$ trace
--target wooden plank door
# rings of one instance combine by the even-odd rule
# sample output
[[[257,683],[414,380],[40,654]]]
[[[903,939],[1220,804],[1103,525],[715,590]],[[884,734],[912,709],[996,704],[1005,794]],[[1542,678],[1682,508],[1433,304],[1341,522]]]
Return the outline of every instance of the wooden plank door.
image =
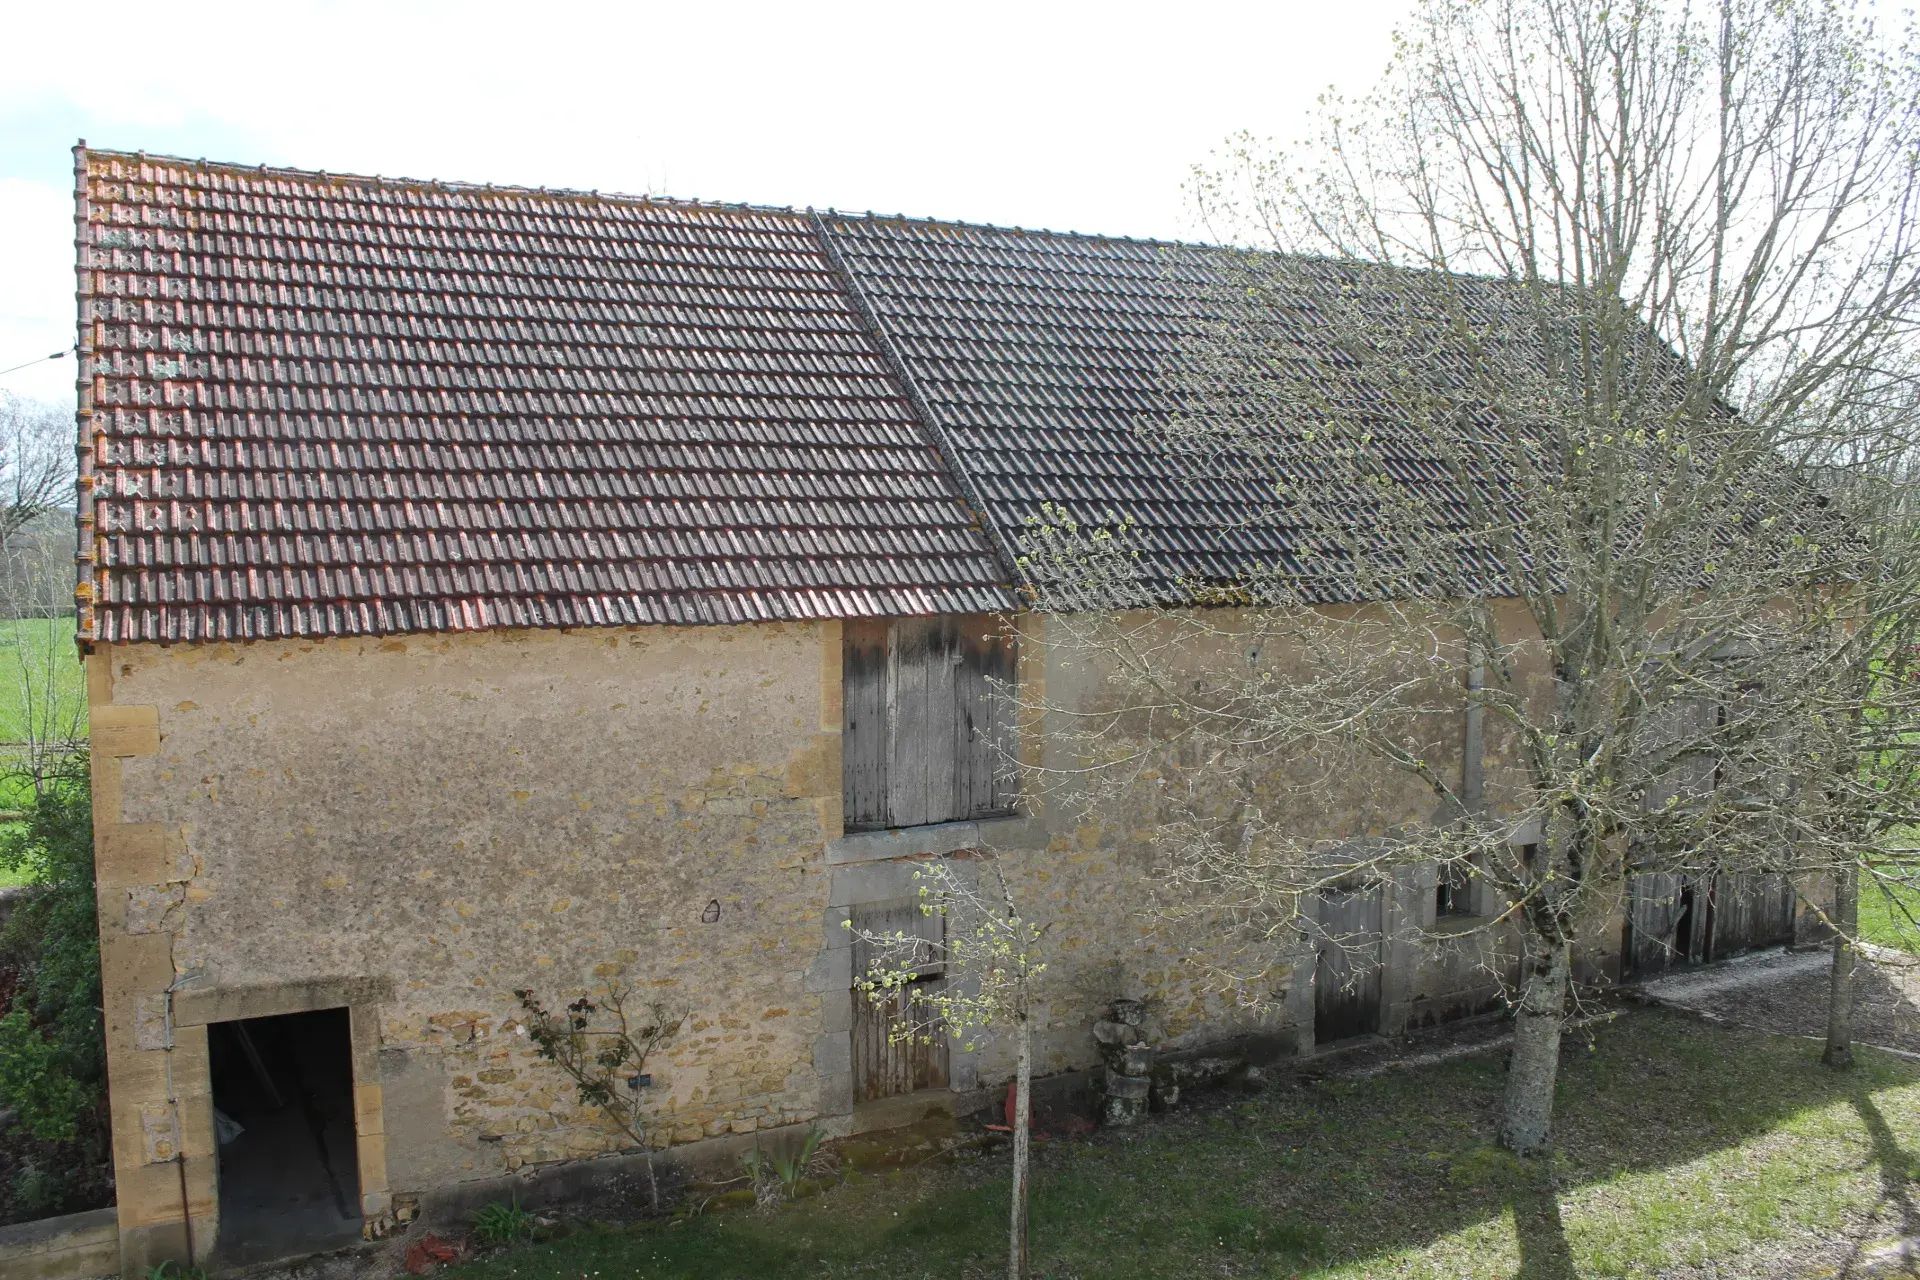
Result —
[[[1014,676],[1014,643],[993,617],[953,617],[849,620],[843,624],[843,808],[845,828],[851,831],[906,827],[1011,813],[1017,800],[1014,779],[1006,766],[1014,739],[1014,714],[1007,691]]]
[[[1010,693],[1015,675],[1013,639],[993,617],[976,616],[962,619],[959,626],[960,659],[955,665],[955,793],[953,807],[956,818],[977,818],[1012,813],[1017,797],[1009,762],[1015,743],[1015,707]]]
[[[857,987],[854,992],[853,1048],[854,1100],[866,1101],[945,1086],[948,1082],[948,1044],[943,1029],[904,1041],[897,1038],[900,1031],[925,1017],[925,1011],[910,1008],[910,990],[896,991],[885,1003],[876,1003]],[[870,973],[876,961],[891,966],[893,960],[875,955],[875,948],[860,935],[920,937],[936,945],[942,936],[940,916],[927,916],[916,903],[853,907],[852,916],[856,937],[853,960],[856,983]],[[944,982],[943,969],[932,960],[930,948],[915,984]]]
[[[1756,948],[1791,943],[1793,935],[1793,890],[1786,876],[1752,873],[1723,873],[1714,877],[1709,958],[1718,959]]]
[[[847,830],[864,830],[885,827],[888,822],[888,721],[887,717],[889,621],[885,619],[859,619],[843,622],[843,817]]]
[[[1360,888],[1325,890],[1319,894],[1315,919],[1320,937],[1315,974],[1315,1041],[1327,1043],[1378,1031],[1381,1016],[1382,918],[1384,896],[1380,885],[1376,884]]]
[[[1630,880],[1626,936],[1623,948],[1623,967],[1628,975],[1641,976],[1656,974],[1674,966],[1699,962],[1706,957],[1712,900],[1691,877],[1665,873],[1643,873]]]
[[[888,740],[889,826],[906,827],[951,820],[955,784],[958,710],[954,691],[955,669],[962,655],[957,620],[948,617],[896,619],[891,628],[888,661]]]

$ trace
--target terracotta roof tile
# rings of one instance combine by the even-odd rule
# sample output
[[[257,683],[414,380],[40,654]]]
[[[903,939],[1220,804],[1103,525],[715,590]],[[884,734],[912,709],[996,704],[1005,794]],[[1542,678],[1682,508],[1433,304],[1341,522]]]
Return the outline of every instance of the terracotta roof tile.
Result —
[[[112,643],[668,622],[690,623],[1003,609],[1016,604],[988,542],[930,444],[804,215],[765,209],[337,177],[80,151],[76,174],[82,224],[82,350],[90,382],[82,504],[82,635]]]

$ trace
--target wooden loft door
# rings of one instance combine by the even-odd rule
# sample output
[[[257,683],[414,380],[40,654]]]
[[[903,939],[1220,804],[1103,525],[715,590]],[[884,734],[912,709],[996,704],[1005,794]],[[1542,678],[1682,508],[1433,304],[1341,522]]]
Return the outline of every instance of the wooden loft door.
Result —
[[[1014,645],[996,620],[983,616],[856,620],[845,623],[843,665],[843,797],[846,828],[850,831],[908,827],[1011,813],[1016,794],[1012,778],[1003,776],[1005,752],[1012,741],[1012,709],[1002,687],[1014,676]]]

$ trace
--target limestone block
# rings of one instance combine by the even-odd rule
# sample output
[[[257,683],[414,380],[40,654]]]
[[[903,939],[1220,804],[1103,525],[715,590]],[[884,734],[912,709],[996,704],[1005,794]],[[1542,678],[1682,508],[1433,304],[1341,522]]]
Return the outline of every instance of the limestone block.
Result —
[[[168,1012],[169,998],[165,993],[139,995],[134,1002],[135,1047],[142,1050],[163,1050],[169,1047],[169,1025]]]
[[[354,1086],[356,1132],[363,1137],[383,1133],[382,1112],[383,1095],[382,1087],[377,1083],[361,1083]]]
[[[102,930],[102,980],[111,1021],[117,1006],[131,1010],[133,1000],[139,995],[163,992],[174,980],[171,938],[164,934],[128,935],[121,926]],[[106,922],[118,926],[122,924],[108,913]]]
[[[851,931],[836,925],[827,932],[827,945],[817,956],[809,968],[803,983],[803,990],[809,994],[843,992],[850,991],[853,979],[852,964]]]
[[[362,1191],[385,1191],[388,1185],[385,1135],[378,1133],[361,1133],[356,1140],[359,1180]]]
[[[194,870],[191,856],[180,833],[159,823],[105,823],[98,828],[96,847],[97,883],[103,888],[119,888],[167,883],[191,879]]]
[[[105,705],[90,707],[90,733],[92,750],[95,755],[108,758],[151,755],[159,753],[158,707]]]

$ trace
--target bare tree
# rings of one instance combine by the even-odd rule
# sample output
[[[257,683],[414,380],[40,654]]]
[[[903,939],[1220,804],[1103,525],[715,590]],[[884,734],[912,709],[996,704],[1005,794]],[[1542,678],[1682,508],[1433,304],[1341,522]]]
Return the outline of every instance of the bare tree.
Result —
[[[1244,138],[1197,178],[1201,212],[1245,249],[1177,252],[1176,272],[1201,281],[1170,377],[1182,407],[1151,430],[1197,481],[1253,481],[1272,501],[1245,519],[1284,530],[1290,555],[1213,583],[1170,578],[1123,526],[1092,531],[1054,511],[1030,527],[1025,566],[1048,613],[1045,643],[1104,675],[1102,704],[1037,701],[1062,748],[1032,781],[1088,808],[1154,802],[1168,913],[1207,919],[1240,944],[1215,970],[1251,999],[1273,984],[1270,959],[1297,945],[1316,894],[1433,865],[1486,882],[1521,956],[1501,1142],[1523,1153],[1547,1148],[1575,946],[1615,915],[1635,874],[1786,874],[1858,865],[1867,803],[1893,828],[1913,818],[1912,794],[1852,783],[1874,750],[1903,752],[1908,693],[1858,678],[1915,615],[1914,538],[1901,505],[1875,505],[1873,537],[1851,527],[1831,476],[1886,477],[1911,456],[1917,417],[1911,359],[1920,282],[1920,58],[1847,6],[1792,0],[1593,5],[1577,0],[1424,0],[1378,89],[1360,102],[1328,101],[1311,141],[1290,153]],[[1329,793],[1372,795],[1367,821],[1334,833],[1325,818]],[[1460,766],[1466,713],[1483,719],[1489,772]]]
[[[924,1040],[959,1034],[969,1050],[1004,1029],[1012,1032],[1016,1060],[1008,1269],[1009,1280],[1026,1280],[1028,1273],[1028,1219],[1031,1092],[1036,981],[1044,971],[1043,944],[1049,926],[1024,916],[998,859],[985,855],[962,861],[940,858],[915,871],[922,913],[945,922],[940,942],[905,932],[856,934],[873,952],[869,971],[856,976],[856,983],[869,999],[882,1003],[905,1002],[907,1015],[898,1025],[897,1037]],[[941,971],[944,982],[923,983],[930,967]]]
[[[1920,808],[1920,614],[1912,605],[1920,563],[1910,475],[1902,469],[1873,474],[1843,474],[1833,494],[1852,536],[1872,548],[1843,594],[1846,625],[1823,664],[1826,681],[1806,710],[1828,748],[1808,755],[1806,775],[1799,781],[1808,801],[1797,807],[1816,829],[1811,843],[1830,859],[1834,898],[1825,920],[1833,933],[1827,1041],[1822,1061],[1838,1070],[1852,1066],[1854,988],[1863,956],[1892,967],[1911,967],[1912,958],[1867,946],[1860,934],[1859,902],[1863,893],[1882,900],[1895,918],[1910,910],[1910,896],[1920,889],[1920,847],[1916,847],[1916,810]]]
[[[72,512],[76,494],[71,412],[40,402],[0,393],[0,629],[0,686],[9,690],[5,756],[0,768],[29,783],[36,796],[85,736],[85,699],[77,685],[71,648],[74,574]]]
[[[53,405],[0,392],[0,546],[11,546],[18,532],[56,511],[70,509],[74,501],[75,468],[72,414]]]

